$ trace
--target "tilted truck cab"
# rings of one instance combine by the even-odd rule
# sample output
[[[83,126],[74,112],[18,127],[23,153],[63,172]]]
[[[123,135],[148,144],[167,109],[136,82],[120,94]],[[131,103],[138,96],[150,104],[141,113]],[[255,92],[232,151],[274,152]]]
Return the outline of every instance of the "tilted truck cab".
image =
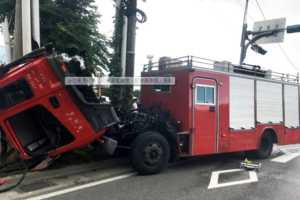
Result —
[[[84,70],[81,62],[74,61],[72,64],[72,59],[65,61],[62,56],[53,51],[53,46],[50,44],[42,48],[38,49],[23,57],[1,68],[0,87],[0,121],[1,127],[6,136],[14,148],[20,153],[20,157],[24,160],[28,160],[36,157],[43,158],[63,153],[70,150],[89,144],[94,141],[105,133],[106,128],[118,121],[112,106],[97,103],[97,98],[87,85],[85,88],[79,88],[65,84],[65,77],[77,76]]]

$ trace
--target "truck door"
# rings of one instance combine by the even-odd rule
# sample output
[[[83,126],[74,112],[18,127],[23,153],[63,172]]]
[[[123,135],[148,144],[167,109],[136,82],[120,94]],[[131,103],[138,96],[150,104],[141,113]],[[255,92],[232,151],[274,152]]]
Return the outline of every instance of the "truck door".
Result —
[[[195,78],[193,82],[193,97],[192,101],[193,109],[194,131],[192,138],[192,155],[212,154],[217,152],[217,125],[216,121],[218,112],[217,98],[218,98],[216,82],[212,79],[199,78]]]

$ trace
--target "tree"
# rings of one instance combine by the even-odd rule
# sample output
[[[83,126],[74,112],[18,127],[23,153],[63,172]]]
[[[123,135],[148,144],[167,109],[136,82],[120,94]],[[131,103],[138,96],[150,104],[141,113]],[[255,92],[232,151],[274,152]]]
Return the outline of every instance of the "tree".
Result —
[[[134,90],[133,92],[133,96],[138,97],[136,98],[140,98],[140,90]]]
[[[88,71],[94,73],[101,70],[98,66],[105,70],[108,70],[109,60],[110,55],[108,51],[108,46],[109,46],[107,38],[103,35],[99,33],[98,26],[101,15],[97,12],[97,8],[94,4],[95,0],[40,0],[41,42],[41,46],[52,41],[55,46],[57,51],[60,53],[64,52],[74,56],[79,51],[85,49],[86,51],[86,64]],[[15,0],[1,0],[0,7],[0,21],[3,21],[6,15],[10,19],[14,12]]]

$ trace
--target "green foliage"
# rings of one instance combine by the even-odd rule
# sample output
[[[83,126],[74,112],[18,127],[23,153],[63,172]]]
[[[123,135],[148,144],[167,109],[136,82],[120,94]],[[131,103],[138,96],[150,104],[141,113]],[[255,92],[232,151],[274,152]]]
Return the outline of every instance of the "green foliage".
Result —
[[[140,98],[140,90],[134,90],[133,92],[133,96],[138,97],[136,98]]]
[[[97,8],[94,4],[95,0],[40,0],[41,44],[42,45],[50,42],[54,43],[56,50],[60,53],[64,52],[73,55],[79,51],[85,49],[86,51],[86,65],[89,72],[94,73],[101,70],[98,66],[102,67],[104,70],[108,70],[108,67],[110,55],[108,51],[108,47],[109,45],[107,40],[103,35],[99,33],[98,26],[101,15],[97,12]],[[0,7],[0,20],[3,20],[5,16],[10,17],[13,12],[15,5],[15,0],[1,0]]]
[[[1,0],[0,3],[0,22],[3,22],[6,16],[7,16],[9,20],[10,19],[14,11],[15,7],[15,0]]]
[[[40,0],[40,7],[41,29],[41,43],[45,44],[49,42],[53,42],[58,52],[65,52],[71,55],[76,54],[79,50],[86,49],[86,63],[88,71],[94,73],[97,71],[102,71],[96,66],[100,66],[107,71],[109,54],[107,49],[108,45],[108,41],[99,31],[97,27],[100,20],[101,15],[97,12],[97,8],[94,4],[95,0]]]

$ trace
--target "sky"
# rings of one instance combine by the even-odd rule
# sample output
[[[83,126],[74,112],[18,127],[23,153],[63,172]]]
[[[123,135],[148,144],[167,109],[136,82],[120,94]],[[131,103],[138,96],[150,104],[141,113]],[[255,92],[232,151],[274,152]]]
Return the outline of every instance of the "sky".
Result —
[[[138,0],[138,8],[144,11],[148,18],[146,22],[142,24],[137,23],[138,28],[136,38],[135,76],[139,76],[142,69],[142,64],[148,63],[147,54],[154,55],[154,62],[157,62],[160,57],[167,56],[173,58],[190,55],[221,61],[225,60],[237,64],[239,64],[241,35],[243,22],[245,0],[149,0],[145,3],[140,0]],[[296,74],[297,70],[291,65],[282,52],[277,44],[263,44],[262,47],[268,51],[266,55],[258,54],[249,49],[245,61],[247,63],[259,65],[263,68],[279,72]],[[257,0],[266,19],[287,18],[287,25],[300,24],[300,0]],[[99,26],[100,32],[110,36],[113,29],[112,21],[115,11],[113,0],[97,0],[98,9],[102,16],[101,23]],[[293,64],[300,70],[300,33],[296,34],[285,34],[284,43],[279,43]],[[249,5],[247,21],[248,23],[248,30],[253,30],[253,21],[263,21],[264,19],[256,3],[256,0],[249,0]]]
[[[138,0],[138,8],[144,11],[148,18],[146,22],[142,24],[137,23],[138,29],[136,34],[135,71],[135,76],[140,76],[144,64],[148,63],[147,54],[154,55],[153,61],[157,62],[160,57],[167,56],[173,58],[190,55],[221,61],[229,61],[238,65],[240,54],[240,44],[244,12],[245,0],[149,0],[145,3],[140,0]],[[280,44],[283,49],[295,67],[289,62],[280,49],[279,44],[266,44],[260,45],[269,52],[265,55],[258,54],[249,49],[245,61],[247,63],[258,65],[265,69],[270,69],[278,72],[295,74],[298,72],[295,68],[300,69],[300,33],[293,34],[285,34],[284,42]],[[266,19],[274,19],[286,17],[288,25],[300,24],[300,0],[257,0]],[[111,36],[113,29],[113,17],[115,14],[114,0],[96,0],[99,12],[102,16],[99,26],[99,31],[109,37]],[[254,21],[263,21],[264,19],[255,0],[249,0],[248,21],[248,30],[252,30]],[[1,36],[0,45],[4,44]]]

